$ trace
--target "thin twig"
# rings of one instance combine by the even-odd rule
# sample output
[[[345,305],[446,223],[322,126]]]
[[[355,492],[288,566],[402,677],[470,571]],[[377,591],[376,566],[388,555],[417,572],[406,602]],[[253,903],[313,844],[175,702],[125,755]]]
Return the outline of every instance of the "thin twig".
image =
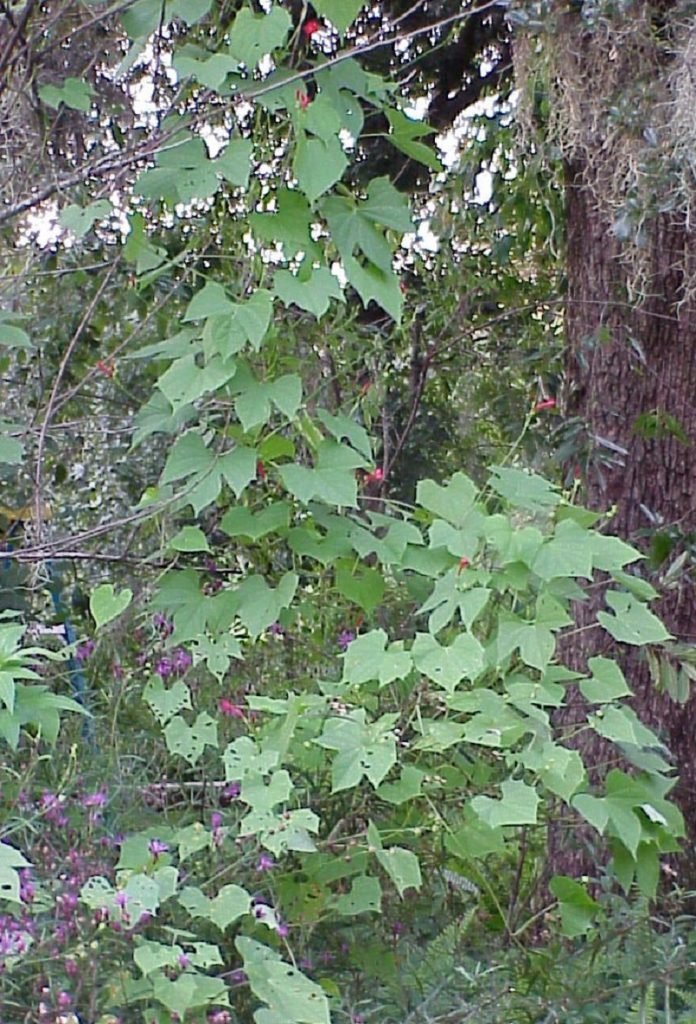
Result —
[[[120,257],[120,252],[101,282],[67,346],[58,368],[42,423],[37,443],[34,480],[35,492],[35,514],[34,519],[37,541],[41,543],[43,515],[42,500],[42,492],[43,458],[46,436],[53,413],[59,389],[73,353],[83,333],[91,318],[95,308],[105,291],[117,267]]]

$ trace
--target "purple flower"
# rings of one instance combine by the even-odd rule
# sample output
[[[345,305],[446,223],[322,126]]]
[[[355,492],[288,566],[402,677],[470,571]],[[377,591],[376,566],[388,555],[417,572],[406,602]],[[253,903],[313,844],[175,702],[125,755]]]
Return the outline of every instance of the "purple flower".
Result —
[[[268,627],[267,631],[270,635],[279,637],[285,635],[285,631],[279,622],[274,622]]]
[[[337,644],[341,652],[345,653],[348,647],[355,639],[355,634],[353,631],[343,629],[337,639]]]
[[[84,808],[103,808],[107,802],[107,795],[104,789],[101,789],[93,793],[85,795],[81,802]]]
[[[234,800],[238,798],[241,792],[241,785],[239,781],[234,781],[227,784],[222,790],[220,796],[220,803],[222,807],[227,806]]]
[[[85,661],[89,659],[96,649],[96,643],[91,639],[77,645],[75,656],[79,661]]]
[[[189,956],[185,953],[181,953],[178,957],[178,965],[182,970],[189,966],[191,962]]]
[[[211,828],[215,831],[221,827],[222,823],[222,816],[220,812],[213,812],[211,815]]]
[[[149,841],[148,846],[149,852],[155,861],[160,857],[159,856],[168,851],[169,847],[167,843],[157,838],[154,838]]]
[[[191,667],[193,662],[191,654],[183,648],[176,648],[172,654],[171,662],[173,671],[178,674],[183,674]]]
[[[155,665],[155,671],[163,680],[169,677],[174,671],[171,659],[167,657],[163,657]]]
[[[231,1024],[232,1019],[229,1011],[225,1010],[218,1010],[208,1012],[208,1024]]]
[[[153,616],[153,626],[164,636],[169,636],[173,631],[174,627],[172,622],[167,616],[160,612],[156,612]]]
[[[273,857],[266,853],[262,853],[256,865],[256,870],[261,873],[271,870],[275,867],[275,863]]]
[[[236,985],[240,985],[246,983],[247,979],[246,973],[243,969],[239,968],[232,971],[229,976],[231,984]]]

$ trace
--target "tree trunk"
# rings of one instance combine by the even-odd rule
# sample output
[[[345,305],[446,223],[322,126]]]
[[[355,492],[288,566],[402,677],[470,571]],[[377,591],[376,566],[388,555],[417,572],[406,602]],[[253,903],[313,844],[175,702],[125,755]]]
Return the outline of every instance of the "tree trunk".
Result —
[[[696,336],[696,239],[684,207],[652,214],[643,221],[641,247],[628,260],[626,246],[617,239],[616,205],[604,202],[601,195],[612,178],[612,144],[599,157],[578,147],[566,149],[567,278],[568,288],[566,311],[567,371],[566,415],[583,421],[586,446],[577,459],[584,484],[583,502],[591,509],[613,511],[609,530],[648,552],[657,531],[668,554],[657,577],[691,544],[696,531]],[[654,686],[644,653],[624,653],[619,657],[634,695],[634,709],[670,748],[680,778],[674,794],[688,824],[688,849],[696,839],[696,696],[680,704]],[[696,644],[696,596],[689,555],[680,576],[655,609],[678,642]],[[587,61],[584,87],[593,91],[592,61],[611,58],[598,52],[596,36],[590,39],[578,15],[567,15],[563,26],[574,33],[574,58]],[[598,649],[594,630],[576,632],[565,644],[564,662],[584,672],[588,657],[609,651]],[[576,873],[588,870],[587,852],[557,843],[550,848],[551,873]],[[606,769],[607,746],[598,740],[582,753],[600,776]],[[578,626],[593,622],[603,597],[599,594],[577,609]],[[692,886],[696,881],[696,858],[692,856],[683,864],[679,883]],[[584,714],[580,695],[572,692],[563,725]],[[598,98],[575,96],[579,109],[590,110]],[[636,281],[636,260],[640,266],[640,298],[629,299]],[[652,94],[656,103],[663,95],[655,84]]]

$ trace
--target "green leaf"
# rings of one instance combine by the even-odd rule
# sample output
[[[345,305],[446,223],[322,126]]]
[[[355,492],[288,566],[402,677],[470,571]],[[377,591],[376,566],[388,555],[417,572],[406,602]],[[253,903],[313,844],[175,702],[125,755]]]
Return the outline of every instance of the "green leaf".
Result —
[[[377,722],[370,724],[365,723],[365,709],[359,709],[344,718],[330,718],[325,722],[322,734],[314,742],[321,746],[337,751],[332,766],[332,792],[357,786],[365,775],[374,787],[378,787],[396,761],[396,750],[395,739],[391,728],[395,716],[385,716]]]
[[[344,657],[343,680],[354,685],[359,685],[372,680],[379,680],[381,685],[386,685],[396,679],[406,678],[412,667],[411,655],[398,644],[392,644],[387,651],[387,635],[383,630],[379,629],[359,636],[348,646]]]
[[[267,1004],[271,1012],[281,1017],[284,1021],[299,1024],[330,1024],[329,1006],[328,1001],[321,987],[304,976],[296,968],[281,960],[276,952],[245,936],[238,936],[234,942],[243,959],[245,972],[251,989],[255,996]]]
[[[257,352],[260,348],[269,326],[273,310],[273,299],[269,292],[259,289],[253,293],[246,302],[231,305],[230,310],[226,315],[217,315],[210,318],[205,327],[203,338],[208,358],[214,354],[219,354],[223,359],[227,359],[244,348],[248,342]]]
[[[317,414],[319,419],[333,437],[339,442],[347,441],[370,463],[373,458],[372,443],[370,437],[364,428],[352,418],[341,413],[334,415],[325,409],[318,409]],[[393,519],[389,519],[388,524],[393,527],[397,524]]]
[[[247,577],[237,590],[239,600],[238,614],[241,622],[253,637],[257,637],[273,623],[277,621],[282,610],[291,604],[299,582],[298,575],[288,571],[281,579],[276,590],[270,588],[262,575],[258,574]]]
[[[641,722],[633,709],[627,706],[611,705],[588,716],[588,722],[598,734],[617,743],[628,744],[650,748],[660,749],[661,745],[656,735]]]
[[[70,108],[84,112],[88,112],[91,108],[93,91],[91,85],[82,79],[70,77],[65,80],[60,88],[53,85],[46,85],[39,87],[38,92],[39,98],[50,107],[57,109],[61,103]]]
[[[363,5],[363,0],[318,0],[313,5],[318,14],[328,19],[337,30],[342,37],[346,30],[355,20]]]
[[[248,185],[249,178],[252,167],[252,155],[253,147],[250,140],[242,139],[232,139],[214,162],[214,167],[231,185],[246,189]]]
[[[130,5],[127,10],[121,13],[120,17],[124,28],[130,39],[134,40],[143,38],[149,35],[157,29],[163,17],[164,7],[162,0],[136,0],[136,2]]]
[[[522,469],[493,466],[491,475],[488,480],[488,486],[499,495],[507,499],[512,506],[536,512],[546,510],[559,504],[562,499],[553,485],[543,478],[529,471]]]
[[[592,678],[581,680],[578,685],[585,699],[591,703],[609,703],[624,697],[633,695],[618,664],[610,659],[602,657],[589,658],[588,665],[592,673]]]
[[[364,306],[368,306],[371,301],[375,301],[379,306],[387,312],[396,323],[400,324],[404,298],[401,289],[399,279],[391,268],[385,270],[368,261],[361,263],[353,257],[344,257],[343,264],[347,279],[359,294]]]
[[[475,503],[478,496],[478,487],[466,476],[458,471],[444,487],[437,484],[430,480],[419,481],[417,488],[416,500],[419,505],[457,527],[464,526]]]
[[[389,803],[399,805],[413,799],[421,794],[422,781],[426,778],[426,773],[411,765],[405,765],[398,780],[394,782],[385,782],[380,785],[377,791],[378,796]]]
[[[244,660],[240,640],[224,632],[223,634],[214,638],[199,635],[195,639],[192,652],[195,664],[201,662],[205,663],[209,672],[221,682],[228,670],[232,659]]]
[[[343,294],[337,278],[324,266],[312,270],[307,279],[284,270],[277,271],[274,278],[274,293],[286,306],[295,305],[311,313],[319,320],[329,308],[331,298],[343,301]]]
[[[184,710],[192,708],[190,691],[187,685],[181,680],[177,680],[169,689],[165,687],[163,680],[158,676],[153,676],[146,686],[143,692],[143,698],[146,702],[161,725],[165,725],[170,719]]]
[[[522,781],[508,779],[501,784],[502,798],[497,800],[484,796],[475,797],[471,802],[471,807],[483,823],[493,828],[501,826],[533,824],[537,823],[537,811],[540,800],[536,790]]]
[[[7,843],[0,841],[0,899],[16,903],[21,903],[19,869],[31,868],[30,864],[19,850]]]
[[[302,502],[308,503],[314,498],[318,498],[328,504],[340,506],[355,507],[357,503],[357,483],[354,469],[366,467],[366,460],[351,448],[325,439],[318,446],[316,457],[316,470],[297,465],[281,467],[280,474],[286,488]]]
[[[395,846],[377,851],[376,855],[378,861],[394,883],[401,898],[407,888],[420,889],[422,882],[419,861],[413,852],[403,848]]]
[[[336,563],[335,587],[340,594],[370,613],[380,604],[385,590],[385,582],[382,573],[376,569],[365,566],[352,560],[341,560]]]
[[[546,669],[555,651],[555,638],[551,630],[534,622],[529,623],[508,612],[501,612],[498,621],[498,630],[495,641],[494,651],[496,664],[500,664],[518,648],[525,663],[542,671]]]
[[[174,550],[182,552],[211,552],[207,538],[203,532],[199,527],[191,526],[184,526],[169,542],[168,546]]]
[[[166,726],[164,732],[168,751],[182,757],[192,765],[196,764],[203,752],[205,746],[217,747],[218,743],[217,730],[217,722],[206,712],[200,712],[193,725],[189,726],[181,715],[176,715]]]
[[[284,246],[286,258],[293,258],[301,249],[310,260],[318,254],[317,244],[311,240],[310,231],[314,218],[310,205],[302,193],[297,190],[283,188],[278,191],[276,199],[276,211],[268,213],[252,213],[249,217],[249,222],[256,236],[261,240],[270,243],[279,242]]]
[[[0,464],[9,465],[19,465],[22,463],[24,454],[24,444],[17,439],[6,434],[0,433]],[[2,423],[0,423],[0,431],[6,429]],[[0,333],[2,328],[0,324]]]
[[[588,530],[584,529],[571,520],[567,519],[559,523],[555,531],[555,535],[542,546],[532,564],[533,571],[545,581],[558,577],[583,577],[591,580],[593,572],[592,553]]]
[[[552,894],[558,899],[563,933],[570,938],[575,938],[586,933],[593,923],[600,908],[599,904],[588,894],[584,886],[578,882],[565,876],[554,876],[549,883],[549,888]]]
[[[245,507],[235,506],[228,509],[220,523],[220,529],[232,537],[247,537],[255,541],[270,533],[276,533],[284,529],[289,525],[290,513],[290,506],[285,502],[274,502],[255,514]]]
[[[302,380],[298,374],[287,374],[277,378],[270,386],[269,392],[271,399],[280,412],[290,420],[294,419],[302,403],[303,393]]]
[[[169,18],[181,18],[189,28],[203,18],[210,10],[213,0],[168,0],[167,7],[167,13]]]
[[[61,226],[71,231],[76,237],[81,238],[88,233],[95,222],[105,219],[111,212],[113,208],[111,202],[104,199],[92,202],[87,207],[83,208],[75,204],[70,204],[62,209],[58,218]]]
[[[403,233],[412,231],[414,226],[407,199],[404,193],[399,191],[386,176],[372,179],[368,186],[366,199],[360,206],[361,215],[373,222]]]
[[[353,880],[350,892],[337,897],[334,904],[337,913],[343,916],[356,916],[370,912],[381,912],[381,887],[378,879],[372,876],[361,875]]]
[[[463,679],[474,680],[479,676],[484,666],[484,651],[479,641],[472,634],[464,633],[459,634],[451,645],[442,647],[431,634],[418,633],[413,644],[412,655],[416,668],[448,693],[452,693]]]
[[[330,189],[342,176],[348,165],[348,159],[339,139],[335,137],[328,142],[318,138],[300,137],[296,145],[293,163],[293,173],[297,180],[298,186],[312,203]]]
[[[183,955],[183,949],[177,945],[168,945],[139,938],[138,943],[133,953],[133,960],[144,976],[167,967],[173,968],[177,966],[179,956]]]
[[[194,431],[188,431],[177,439],[170,451],[161,478],[161,484],[171,483],[175,481],[209,469],[215,461],[215,455],[208,450],[203,439],[200,434]]]
[[[189,304],[183,317],[184,322],[211,317],[222,314],[226,314],[233,310],[234,306],[223,287],[215,282],[207,282],[203,289],[196,293]]]
[[[603,611],[597,614],[597,619],[615,640],[637,646],[658,643],[671,638],[671,634],[667,631],[662,622],[642,603],[631,594],[618,591],[608,591],[605,596],[606,602],[615,614],[611,615]]]
[[[142,214],[136,213],[128,216],[129,232],[122,253],[127,261],[136,263],[136,274],[141,275],[162,265],[167,255],[166,250],[151,243],[146,232],[146,221]],[[142,358],[145,354],[141,349],[139,353],[134,353],[133,358]],[[176,351],[171,353],[176,356]]]
[[[577,751],[567,749],[546,740],[540,748],[532,747],[518,755],[518,761],[529,770],[537,773],[540,779],[549,790],[569,803],[573,796],[585,781],[585,771],[582,759]]]
[[[91,592],[90,601],[90,610],[98,629],[105,624],[121,615],[129,605],[134,594],[129,588],[125,588],[118,593],[110,583],[101,585]]]
[[[257,455],[256,450],[239,445],[219,458],[217,468],[238,498],[244,490],[256,477]]]
[[[268,14],[255,15],[249,7],[244,7],[237,13],[229,35],[229,47],[230,53],[249,68],[254,68],[262,58],[284,44],[292,24],[289,13],[275,4]]]
[[[205,59],[201,59],[187,54],[175,53],[173,61],[173,66],[180,79],[195,78],[200,84],[217,91],[224,83],[228,75],[237,71],[240,67],[239,62],[228,54],[220,53],[215,53]],[[227,176],[221,165],[218,169],[226,178]],[[246,171],[248,178],[248,165]]]
[[[389,138],[393,145],[410,157],[423,164],[436,172],[442,171],[443,165],[435,150],[429,146],[417,141],[417,139],[433,134],[435,130],[422,122],[410,118],[401,111],[393,108],[387,108],[386,113],[391,129]]]
[[[32,348],[32,343],[30,337],[23,329],[8,321],[25,319],[23,317],[8,310],[0,309],[0,345],[12,349],[24,349],[28,350]]]
[[[246,890],[234,884],[223,886],[214,898],[207,897],[198,887],[186,886],[178,896],[178,901],[193,918],[203,917],[211,921],[222,931],[250,911],[251,905],[251,896]]]

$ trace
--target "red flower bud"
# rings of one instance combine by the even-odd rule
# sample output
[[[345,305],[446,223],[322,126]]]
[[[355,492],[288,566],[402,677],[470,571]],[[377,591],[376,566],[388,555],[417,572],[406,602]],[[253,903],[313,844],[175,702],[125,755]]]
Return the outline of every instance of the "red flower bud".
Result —
[[[304,110],[310,105],[311,101],[310,97],[307,93],[303,91],[298,89],[295,94],[296,99],[299,107]]]
[[[258,460],[256,466],[256,475],[259,480],[263,481],[267,478],[267,473],[264,464],[262,460]]]
[[[459,562],[458,575],[465,569],[470,567],[471,563],[467,557],[462,557]]]
[[[551,409],[556,407],[556,400],[553,398],[548,398],[536,403],[533,408],[533,412],[539,412],[547,409]]]
[[[316,19],[310,18],[302,25],[302,32],[308,39],[310,37],[322,29],[322,24]]]
[[[115,364],[111,361],[100,360],[94,365],[97,372],[108,378],[113,378],[115,374]]]
[[[375,483],[379,483],[383,482],[384,478],[384,473],[381,468],[377,468],[369,473],[365,474],[364,480],[366,484]]]

